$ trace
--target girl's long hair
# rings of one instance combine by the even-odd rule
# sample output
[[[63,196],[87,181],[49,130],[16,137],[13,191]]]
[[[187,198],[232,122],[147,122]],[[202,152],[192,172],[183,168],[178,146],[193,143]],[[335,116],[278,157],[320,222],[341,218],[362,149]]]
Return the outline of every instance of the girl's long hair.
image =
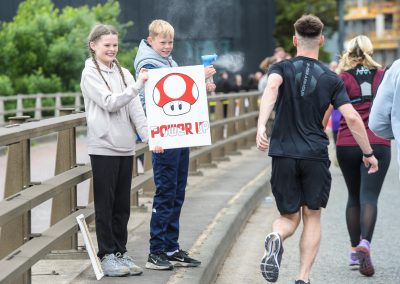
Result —
[[[360,64],[361,64],[369,69],[376,69],[381,68],[381,65],[375,61],[372,57],[373,51],[373,46],[369,38],[363,35],[359,35],[349,41],[347,50],[342,55],[339,63],[339,67],[338,67],[340,71],[345,71],[353,68]]]

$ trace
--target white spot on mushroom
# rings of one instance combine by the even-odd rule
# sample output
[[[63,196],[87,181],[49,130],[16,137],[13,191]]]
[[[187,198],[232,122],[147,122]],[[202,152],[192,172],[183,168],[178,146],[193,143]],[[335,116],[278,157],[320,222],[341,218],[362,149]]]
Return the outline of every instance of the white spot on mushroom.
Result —
[[[180,97],[185,93],[186,89],[186,84],[184,80],[181,76],[177,75],[170,75],[164,82],[164,86],[163,86],[165,94],[171,98],[175,99]]]

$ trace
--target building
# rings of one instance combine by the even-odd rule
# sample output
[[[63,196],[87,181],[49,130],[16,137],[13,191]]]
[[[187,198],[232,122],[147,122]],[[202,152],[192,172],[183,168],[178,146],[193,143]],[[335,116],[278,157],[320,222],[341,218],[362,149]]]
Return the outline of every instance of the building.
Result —
[[[193,0],[189,1],[183,0],[119,0],[121,11],[120,22],[134,21],[134,25],[128,31],[125,41],[133,46],[137,46],[142,38],[146,37],[148,25],[153,19],[161,18],[168,21],[175,27],[176,35],[173,56],[180,65],[201,64],[200,56],[204,54],[216,54],[221,55],[234,52],[243,56],[245,62],[241,73],[257,72],[260,61],[273,53],[274,46],[273,33],[275,22],[275,1],[271,0]],[[0,0],[0,21],[11,21],[21,0],[10,1],[6,0]],[[76,7],[86,4],[90,6],[106,2],[106,0],[52,0],[59,9],[68,5]],[[230,62],[232,67],[236,62]],[[231,59],[236,60],[237,56]]]
[[[346,0],[345,11],[345,19],[346,41],[358,35],[363,34],[370,38],[374,46],[374,59],[378,62],[385,66],[391,63],[395,60],[400,57],[400,0]]]

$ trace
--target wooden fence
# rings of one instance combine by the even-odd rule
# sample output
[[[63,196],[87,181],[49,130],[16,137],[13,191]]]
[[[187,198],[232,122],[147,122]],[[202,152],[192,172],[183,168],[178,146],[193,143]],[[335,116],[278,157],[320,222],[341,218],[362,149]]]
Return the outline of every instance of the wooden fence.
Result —
[[[77,185],[92,177],[90,164],[76,164],[76,128],[86,125],[85,113],[73,113],[73,109],[61,109],[59,117],[23,123],[28,117],[13,118],[8,127],[0,127],[0,146],[7,146],[7,163],[4,200],[0,201],[0,283],[30,283],[31,279],[30,269],[36,263],[54,250],[77,251],[77,239],[78,226],[75,217],[83,213],[88,223],[94,220],[93,198],[90,192],[87,206],[77,208]],[[259,92],[249,92],[209,97],[212,141],[212,146],[192,148],[190,155],[190,174],[197,174],[200,167],[222,159],[228,159],[227,155],[237,153],[240,148],[246,148],[255,144],[256,126],[258,111]],[[34,183],[30,179],[31,166],[30,159],[31,139],[47,135],[53,133],[57,134],[56,170],[54,176],[47,180]],[[153,175],[151,167],[151,155],[146,144],[139,144],[135,155],[131,193],[133,206],[138,206],[140,201],[139,189],[143,189],[144,194],[150,194],[154,193]],[[40,234],[31,234],[31,210],[35,207],[52,198],[51,226]],[[139,174],[136,166],[138,157],[144,154],[144,173]]]
[[[84,108],[82,94],[80,93],[56,93],[54,94],[35,94],[27,95],[5,96],[0,96],[0,126],[6,124],[6,117],[13,116],[17,116],[19,117],[28,114],[34,114],[30,117],[35,120],[39,120],[43,118],[43,113],[47,111],[53,113],[52,116],[59,116],[61,107],[71,107],[81,111]],[[63,104],[63,99],[69,99],[69,101],[73,101],[73,103]],[[6,110],[8,104],[15,106],[10,109]]]

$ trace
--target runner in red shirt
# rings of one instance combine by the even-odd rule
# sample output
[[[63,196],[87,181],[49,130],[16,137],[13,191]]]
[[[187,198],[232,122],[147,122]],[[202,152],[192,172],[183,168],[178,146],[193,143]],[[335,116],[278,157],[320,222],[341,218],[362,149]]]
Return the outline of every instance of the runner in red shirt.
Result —
[[[369,140],[374,154],[379,161],[379,171],[373,174],[368,174],[368,169],[363,166],[363,154],[354,139],[348,126],[342,117],[341,121],[336,146],[337,158],[348,189],[348,199],[346,209],[346,220],[352,248],[349,260],[350,267],[358,267],[362,275],[371,276],[375,273],[370,254],[370,246],[377,216],[377,202],[390,162],[391,156],[390,141],[375,136],[367,125],[373,100],[384,73],[379,64],[372,59],[373,45],[368,37],[361,35],[352,39],[349,43],[349,47],[340,60],[339,67],[343,72],[339,75],[344,81],[345,87],[353,106],[363,119]]]

